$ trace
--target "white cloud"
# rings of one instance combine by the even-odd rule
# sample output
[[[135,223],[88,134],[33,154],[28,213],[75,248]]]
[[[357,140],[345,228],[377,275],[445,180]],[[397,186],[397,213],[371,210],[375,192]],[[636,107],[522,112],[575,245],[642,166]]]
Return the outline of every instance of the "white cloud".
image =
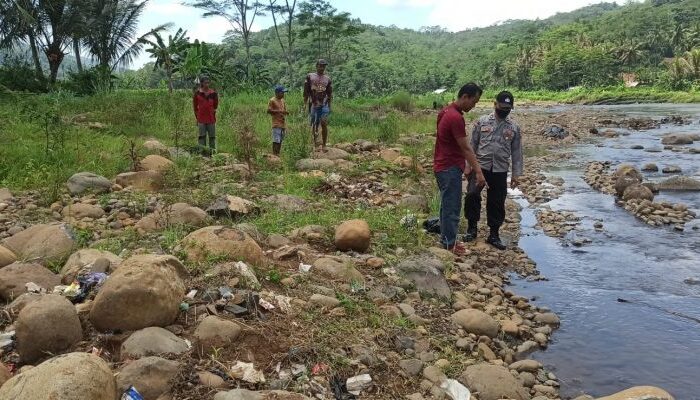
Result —
[[[184,5],[179,1],[175,0],[161,0],[149,2],[146,6],[144,13],[146,15],[157,15],[166,17],[185,16],[192,15],[192,8]]]
[[[220,43],[223,39],[226,33],[231,30],[231,26],[223,17],[209,17],[207,18],[203,18],[197,19],[195,24],[188,30],[188,35],[191,40],[199,39],[200,41],[204,41],[208,43]]]
[[[383,6],[398,7],[409,7],[414,8],[430,6],[438,4],[438,0],[377,0],[378,4]]]

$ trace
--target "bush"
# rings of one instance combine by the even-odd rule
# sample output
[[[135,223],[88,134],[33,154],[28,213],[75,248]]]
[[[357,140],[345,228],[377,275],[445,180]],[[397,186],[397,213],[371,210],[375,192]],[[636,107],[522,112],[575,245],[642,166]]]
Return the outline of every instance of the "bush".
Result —
[[[378,134],[378,139],[383,143],[394,143],[398,138],[400,133],[399,130],[399,121],[398,117],[395,113],[391,113],[378,121],[380,122],[377,124]]]
[[[5,58],[0,66],[0,86],[4,87],[12,91],[19,91],[37,93],[43,93],[48,91],[48,81],[42,76],[38,76],[34,68],[27,62],[17,57],[8,57]]]
[[[402,91],[395,94],[391,99],[391,103],[394,108],[404,112],[409,112],[413,111],[414,107],[414,102],[412,96],[408,92]]]
[[[109,81],[107,82],[102,78],[106,75],[96,67],[85,69],[81,72],[68,72],[68,80],[64,81],[62,85],[63,88],[76,94],[82,96],[87,96],[106,91],[110,88],[116,77],[111,75],[109,77]]]

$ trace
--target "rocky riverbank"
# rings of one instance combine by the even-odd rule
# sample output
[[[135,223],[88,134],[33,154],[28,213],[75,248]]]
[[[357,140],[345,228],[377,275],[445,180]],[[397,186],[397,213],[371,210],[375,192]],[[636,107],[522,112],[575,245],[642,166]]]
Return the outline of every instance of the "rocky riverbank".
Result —
[[[474,400],[560,398],[558,377],[528,355],[546,348],[560,322],[558,315],[507,289],[512,272],[533,280],[543,279],[530,259],[517,245],[520,233],[520,206],[509,199],[504,234],[510,242],[509,250],[499,253],[481,239],[468,246],[468,255],[458,258],[436,246],[436,238],[423,233],[417,222],[432,211],[426,188],[433,188],[429,157],[412,152],[412,146],[431,146],[431,135],[415,135],[393,149],[365,141],[339,145],[328,153],[297,163],[299,180],[313,186],[306,197],[281,192],[281,182],[250,180],[251,169],[224,155],[224,166],[205,159],[197,171],[179,171],[165,145],[150,140],[138,170],[109,179],[85,172],[71,177],[60,200],[43,206],[40,193],[0,191],[0,296],[8,304],[0,321],[3,332],[0,399],[114,399],[132,387],[147,399],[412,399],[466,399],[461,393],[468,388]],[[573,112],[553,117],[523,113],[523,128],[537,133],[527,145],[547,149],[546,154],[530,156],[522,190],[532,204],[543,204],[561,194],[562,181],[546,177],[541,171],[567,157],[549,150],[589,138],[596,117]],[[571,216],[542,211],[542,227],[559,237],[567,232]],[[606,399],[657,397],[670,400],[671,396],[655,388],[638,388],[632,397],[620,393]],[[325,225],[303,223],[328,210],[357,218],[337,218]],[[292,218],[291,230],[260,230],[268,214],[276,224]],[[405,236],[414,246],[386,245],[395,236]],[[271,159],[265,167],[274,171],[278,161]]]

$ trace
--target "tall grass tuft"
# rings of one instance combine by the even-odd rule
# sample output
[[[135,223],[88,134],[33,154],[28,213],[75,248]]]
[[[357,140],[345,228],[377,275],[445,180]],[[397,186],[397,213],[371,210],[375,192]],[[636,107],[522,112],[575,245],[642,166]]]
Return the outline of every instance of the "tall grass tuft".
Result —
[[[394,108],[401,111],[406,113],[414,111],[415,106],[413,98],[410,93],[405,91],[401,91],[394,94],[391,99],[391,103]]]

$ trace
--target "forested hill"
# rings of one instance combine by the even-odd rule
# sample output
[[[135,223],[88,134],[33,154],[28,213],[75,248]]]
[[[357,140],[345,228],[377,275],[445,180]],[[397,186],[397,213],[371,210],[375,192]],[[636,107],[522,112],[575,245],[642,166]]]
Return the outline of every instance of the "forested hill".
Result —
[[[677,89],[688,88],[700,79],[700,53],[688,54],[691,50],[700,48],[700,0],[648,0],[621,6],[611,3],[603,3],[538,21],[511,21],[494,26],[455,33],[447,32],[437,27],[414,30],[363,25],[364,31],[356,36],[339,38],[329,51],[308,41],[298,40],[295,68],[297,77],[313,67],[309,63],[318,55],[329,58],[337,89],[348,94],[374,94],[405,90],[415,93],[424,93],[442,87],[452,88],[459,82],[475,80],[489,86],[560,90],[575,86],[602,86],[622,84],[622,73],[635,73],[641,83]],[[284,80],[287,67],[273,28],[259,33],[255,36],[254,58],[272,80]],[[674,67],[672,57],[679,57]],[[287,84],[299,85],[299,80]]]

